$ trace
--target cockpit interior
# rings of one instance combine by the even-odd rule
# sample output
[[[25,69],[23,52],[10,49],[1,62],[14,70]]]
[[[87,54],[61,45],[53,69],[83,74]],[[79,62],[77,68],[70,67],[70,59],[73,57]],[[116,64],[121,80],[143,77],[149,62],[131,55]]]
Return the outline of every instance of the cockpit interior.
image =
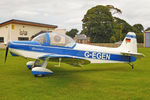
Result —
[[[54,46],[69,47],[73,47],[75,45],[75,41],[70,37],[66,35],[58,33],[48,32],[50,33],[43,33],[39,35],[32,39],[32,41],[38,42],[40,44],[46,46]]]

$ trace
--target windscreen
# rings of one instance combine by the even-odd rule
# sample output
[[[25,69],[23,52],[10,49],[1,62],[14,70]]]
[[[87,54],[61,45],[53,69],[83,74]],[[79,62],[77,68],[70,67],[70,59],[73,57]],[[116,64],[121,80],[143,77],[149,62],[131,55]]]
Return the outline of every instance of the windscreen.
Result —
[[[53,33],[49,33],[50,39],[50,45],[57,46],[71,47],[73,47],[75,43],[75,42],[72,38],[68,36],[63,34],[55,33],[51,32]]]
[[[41,34],[32,39],[32,41],[35,41],[41,44],[44,44],[46,41],[46,34],[44,33],[42,34]]]

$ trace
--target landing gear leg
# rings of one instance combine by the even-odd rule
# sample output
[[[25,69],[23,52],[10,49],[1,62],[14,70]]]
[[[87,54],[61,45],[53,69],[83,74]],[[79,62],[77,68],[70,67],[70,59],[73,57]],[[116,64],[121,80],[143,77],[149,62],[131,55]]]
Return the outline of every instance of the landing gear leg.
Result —
[[[38,59],[36,59],[32,67],[33,68],[39,66],[40,66],[40,60]]]
[[[30,70],[33,70],[31,69],[37,66],[39,66],[39,64],[40,60],[38,59],[34,60],[36,61],[30,61],[26,63],[27,68]]]
[[[132,67],[130,68],[134,69],[134,65],[130,63],[131,61],[131,57],[129,57],[129,63],[128,64]]]
[[[127,63],[132,67],[130,68],[134,69],[134,65],[130,63]]]

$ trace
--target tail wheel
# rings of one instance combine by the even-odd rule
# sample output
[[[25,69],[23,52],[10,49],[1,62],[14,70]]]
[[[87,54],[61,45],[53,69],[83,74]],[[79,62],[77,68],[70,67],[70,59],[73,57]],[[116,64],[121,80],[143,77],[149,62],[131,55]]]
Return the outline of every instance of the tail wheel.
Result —
[[[42,74],[37,74],[33,76],[37,77],[44,77],[44,75]]]

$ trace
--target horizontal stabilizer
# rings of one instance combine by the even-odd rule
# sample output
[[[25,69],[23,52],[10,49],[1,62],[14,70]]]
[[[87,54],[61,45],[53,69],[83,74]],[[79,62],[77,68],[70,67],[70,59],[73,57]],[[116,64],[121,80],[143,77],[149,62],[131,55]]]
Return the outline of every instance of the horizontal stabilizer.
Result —
[[[144,54],[140,53],[128,53],[122,52],[120,53],[126,56],[133,56],[137,58],[138,59],[142,59],[140,58],[144,57]]]

